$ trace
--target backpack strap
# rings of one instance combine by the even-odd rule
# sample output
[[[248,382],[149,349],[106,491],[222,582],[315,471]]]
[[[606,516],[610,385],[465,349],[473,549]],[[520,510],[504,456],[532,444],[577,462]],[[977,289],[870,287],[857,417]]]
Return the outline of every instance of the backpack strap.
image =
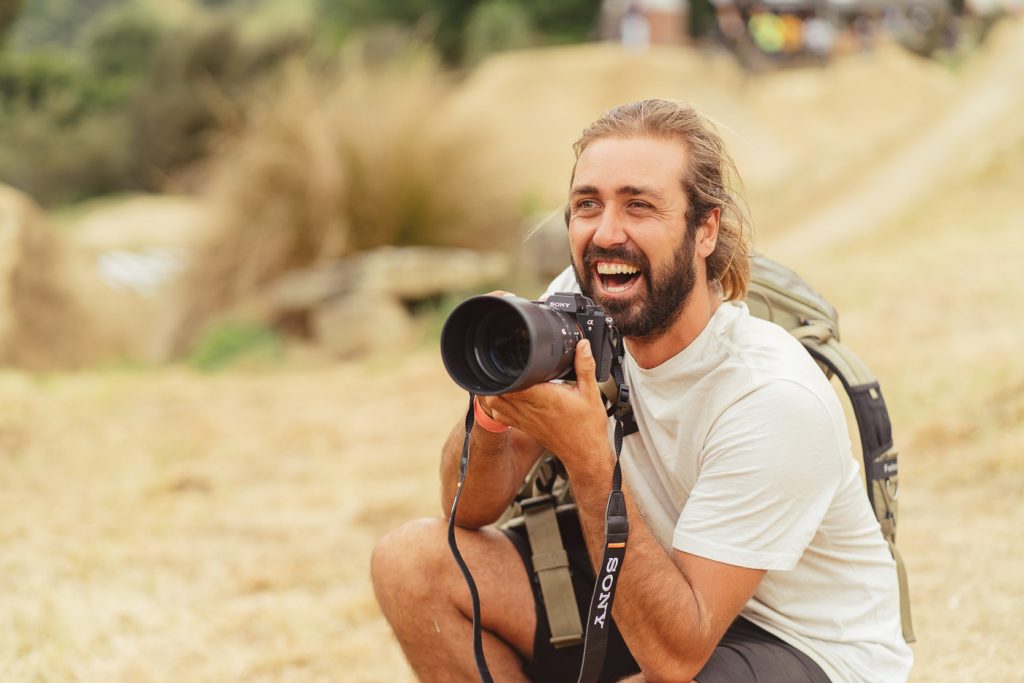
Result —
[[[583,629],[569,571],[568,559],[560,532],[556,514],[556,498],[550,492],[521,501],[520,505],[532,553],[533,569],[537,576],[551,633],[550,643],[557,649],[580,644],[583,640]]]
[[[897,567],[903,637],[907,643],[915,642],[910,605],[907,574],[904,562],[895,544],[898,506],[898,454],[893,448],[891,424],[885,402],[878,382],[859,358],[837,340],[828,325],[810,322],[792,331],[816,361],[838,377],[850,399],[860,434],[868,498]]]

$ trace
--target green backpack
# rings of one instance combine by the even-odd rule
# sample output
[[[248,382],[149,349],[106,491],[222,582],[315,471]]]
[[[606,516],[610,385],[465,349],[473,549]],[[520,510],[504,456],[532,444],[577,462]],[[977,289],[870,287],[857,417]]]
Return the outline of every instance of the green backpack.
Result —
[[[890,419],[878,382],[862,362],[839,341],[837,310],[793,271],[765,257],[751,257],[751,275],[746,302],[752,315],[781,325],[800,341],[830,379],[837,376],[849,398],[859,432],[868,498],[897,567],[903,637],[908,642],[914,642],[906,569],[896,546],[898,483],[897,453],[894,449]],[[498,522],[503,527],[525,526],[531,544],[533,565],[543,596],[552,635],[551,642],[557,648],[575,645],[583,641],[583,630],[570,580],[567,557],[558,528],[557,515],[575,509],[569,482],[557,458],[548,452],[532,469],[518,495]],[[614,386],[605,385],[606,395],[614,395]]]

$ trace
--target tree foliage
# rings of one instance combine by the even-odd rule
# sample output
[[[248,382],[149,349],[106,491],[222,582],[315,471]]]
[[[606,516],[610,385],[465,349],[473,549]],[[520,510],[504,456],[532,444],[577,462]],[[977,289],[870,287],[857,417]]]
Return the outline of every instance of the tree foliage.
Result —
[[[21,7],[21,0],[0,0],[0,50],[5,44],[9,31],[18,17]]]
[[[408,27],[417,27],[431,34],[434,44],[449,63],[457,63],[467,57],[472,61],[470,42],[474,14],[481,12],[495,16],[499,10],[509,19],[508,30],[512,34],[520,30],[523,16],[540,42],[557,43],[585,40],[592,34],[600,9],[600,3],[593,0],[506,0],[500,10],[485,9],[485,5],[496,4],[488,0],[392,0],[386,3],[375,0],[319,0],[319,12],[326,31],[338,41],[356,31],[386,24],[395,24]]]
[[[473,64],[478,63],[489,54],[504,50],[529,47],[534,41],[534,30],[529,16],[521,5],[510,0],[487,0],[475,8],[466,27],[464,40],[465,48],[464,61]]]
[[[25,50],[47,45],[70,47],[75,44],[83,28],[88,26],[95,18],[106,10],[131,4],[134,0],[33,0],[23,2],[20,13],[10,35],[10,48]]]
[[[98,194],[121,191],[163,189],[169,178],[210,153],[210,133],[237,114],[247,88],[276,69],[288,56],[305,50],[309,40],[285,32],[249,40],[228,16],[211,15],[185,22],[172,22],[144,2],[111,2],[93,2],[92,8],[103,7],[62,46],[46,40],[32,48],[10,48],[0,54],[0,180],[28,192],[45,205],[74,201]],[[59,7],[59,0],[44,0],[44,7]]]
[[[194,0],[172,4],[157,0],[0,0],[0,182],[16,185],[47,206],[114,191],[163,189],[169,180],[210,154],[211,133],[243,116],[246,93],[295,55],[320,64],[334,62],[353,43],[369,57],[382,62],[399,53],[411,38],[428,41],[449,65],[471,65],[498,50],[583,39],[592,31],[599,4],[590,0],[339,0]],[[298,7],[299,23],[274,21]]]

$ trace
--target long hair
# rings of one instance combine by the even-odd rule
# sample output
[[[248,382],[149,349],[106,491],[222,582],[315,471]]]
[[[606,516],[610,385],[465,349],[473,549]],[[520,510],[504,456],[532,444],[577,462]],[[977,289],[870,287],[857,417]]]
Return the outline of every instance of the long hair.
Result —
[[[685,174],[681,181],[688,203],[686,215],[687,240],[692,238],[697,228],[714,208],[720,208],[720,222],[716,248],[706,261],[709,282],[717,283],[725,300],[742,299],[746,294],[750,274],[749,257],[751,242],[749,220],[742,197],[739,175],[723,141],[710,122],[691,106],[665,100],[649,99],[614,107],[585,129],[573,146],[577,161],[584,150],[596,140],[611,137],[650,137],[683,141],[689,157]]]

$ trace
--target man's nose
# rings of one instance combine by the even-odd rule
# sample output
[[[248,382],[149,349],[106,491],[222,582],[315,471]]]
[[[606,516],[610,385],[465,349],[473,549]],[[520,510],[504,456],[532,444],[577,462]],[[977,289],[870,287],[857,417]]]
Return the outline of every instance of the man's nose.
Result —
[[[602,248],[608,248],[624,244],[628,239],[623,228],[623,224],[619,216],[613,211],[606,210],[601,216],[600,221],[594,234],[592,239],[593,243]]]

